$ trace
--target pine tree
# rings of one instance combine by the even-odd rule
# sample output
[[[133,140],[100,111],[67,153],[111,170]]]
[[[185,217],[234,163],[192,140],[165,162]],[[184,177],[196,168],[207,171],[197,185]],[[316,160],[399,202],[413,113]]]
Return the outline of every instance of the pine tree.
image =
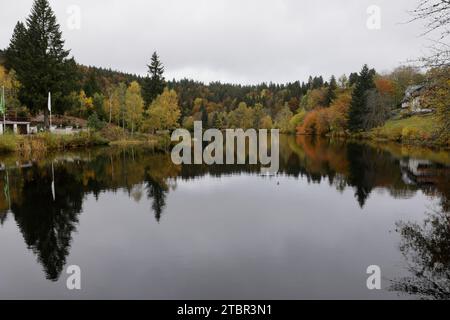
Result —
[[[159,58],[159,57],[155,51],[152,56],[150,65],[148,65],[148,75],[144,81],[143,90],[143,95],[146,105],[150,105],[154,99],[164,91],[165,84],[165,80],[163,76],[164,72],[164,67]]]
[[[335,78],[334,75],[332,75],[330,81],[329,85],[328,85],[326,97],[325,104],[328,108],[331,105],[332,101],[336,98],[336,94],[335,91],[337,88],[337,83]]]
[[[357,78],[356,82],[355,87],[352,94],[352,99],[349,110],[349,115],[348,126],[350,131],[354,132],[365,129],[364,126],[364,117],[367,112],[366,108],[367,104],[367,92],[371,89],[376,88],[373,79],[375,73],[375,69],[369,69],[367,65],[364,65],[360,73]]]
[[[352,86],[357,82],[358,78],[358,74],[354,72],[355,73],[351,73],[349,76],[349,80],[348,78],[349,84],[349,86]]]
[[[15,71],[23,71],[18,69],[23,66],[19,63],[24,55],[24,50],[26,43],[26,29],[23,23],[19,21],[16,25],[14,29],[12,37],[10,41],[10,45],[5,52],[6,62],[6,66],[9,70],[14,67]]]
[[[73,58],[69,58],[70,50],[65,50],[61,31],[55,15],[50,6],[48,0],[35,0],[30,14],[26,21],[26,26],[19,21],[16,26],[9,46],[7,50],[7,65],[17,71],[17,78],[22,84],[19,95],[21,102],[26,105],[34,113],[44,110],[44,123],[48,127],[48,115],[47,102],[48,92],[52,92],[53,111],[62,112],[65,99],[73,88],[76,74],[76,65]]]

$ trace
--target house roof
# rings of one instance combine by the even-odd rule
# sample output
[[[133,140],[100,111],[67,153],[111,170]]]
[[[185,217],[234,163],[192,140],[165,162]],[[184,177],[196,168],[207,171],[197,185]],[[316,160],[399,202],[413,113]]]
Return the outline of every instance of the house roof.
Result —
[[[419,95],[420,91],[426,86],[422,84],[418,85],[412,85],[407,87],[405,91],[405,95],[402,102],[405,102],[409,101],[412,97]]]

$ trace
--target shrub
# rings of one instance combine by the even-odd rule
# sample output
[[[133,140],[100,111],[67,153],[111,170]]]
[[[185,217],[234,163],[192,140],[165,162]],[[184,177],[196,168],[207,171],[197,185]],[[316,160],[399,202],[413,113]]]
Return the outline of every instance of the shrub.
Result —
[[[306,112],[304,109],[302,109],[290,119],[290,126],[295,130],[302,125],[307,113]]]
[[[397,141],[401,141],[402,139],[403,129],[400,127],[395,127],[390,130],[391,131],[385,132],[383,132],[383,136],[384,134],[386,138]]]
[[[322,109],[313,110],[306,115],[302,126],[296,131],[301,134],[318,135],[327,135],[330,131],[330,114],[329,109],[322,108]]]
[[[159,149],[167,151],[170,147],[172,142],[171,143],[171,139],[169,135],[163,134],[165,135],[158,135],[157,138],[157,146]]]
[[[188,129],[186,130],[193,131],[194,129],[194,118],[191,116],[187,117],[185,117],[182,124],[183,128]]]
[[[317,118],[318,114],[317,110],[313,110],[306,115],[304,120],[302,126],[298,128],[297,133],[302,134],[315,135],[317,130]]]
[[[113,125],[106,125],[100,132],[101,136],[111,141],[121,140],[128,137],[128,133],[123,128]]]
[[[100,130],[104,128],[106,124],[101,120],[99,118],[96,112],[94,112],[88,117],[87,122],[87,126],[91,129],[96,130]]]
[[[16,150],[17,143],[17,139],[15,135],[7,133],[0,136],[0,152],[12,152]]]

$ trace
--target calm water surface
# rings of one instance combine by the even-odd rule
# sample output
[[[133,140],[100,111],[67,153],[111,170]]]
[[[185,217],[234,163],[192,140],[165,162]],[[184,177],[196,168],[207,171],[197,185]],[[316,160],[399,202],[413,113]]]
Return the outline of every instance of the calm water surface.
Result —
[[[135,148],[111,148],[79,152],[62,153],[35,159],[7,156],[0,157],[0,298],[57,299],[101,298],[168,299],[310,299],[450,298],[450,220],[448,216],[450,204],[450,153],[385,144],[371,145],[295,137],[282,137],[279,176],[261,177],[257,166],[175,166],[168,155]],[[82,290],[69,291],[66,287],[68,265],[79,265],[82,273]],[[368,265],[380,265],[382,276],[382,290],[368,290],[366,286]]]

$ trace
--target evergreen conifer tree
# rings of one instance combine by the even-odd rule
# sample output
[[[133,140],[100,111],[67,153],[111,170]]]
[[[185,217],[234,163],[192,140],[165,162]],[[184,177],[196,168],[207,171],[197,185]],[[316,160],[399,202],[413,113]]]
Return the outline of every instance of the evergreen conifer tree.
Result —
[[[328,86],[327,91],[325,104],[328,108],[331,105],[332,101],[336,98],[336,94],[335,91],[337,88],[337,83],[335,78],[334,75],[333,75],[330,80],[330,82]]]
[[[367,65],[364,65],[360,73],[357,78],[356,82],[355,87],[352,94],[352,99],[349,110],[349,115],[348,126],[350,131],[354,132],[365,129],[364,126],[364,116],[367,112],[366,108],[367,104],[367,92],[371,89],[375,88],[375,86],[373,78],[375,74],[375,69],[369,69]]]
[[[152,56],[150,65],[148,65],[148,75],[144,82],[143,87],[143,97],[145,101],[146,105],[150,105],[153,100],[164,91],[165,84],[165,80],[163,75],[164,73],[164,67],[158,56],[155,51]]]
[[[70,50],[65,50],[61,32],[54,13],[50,6],[48,0],[35,0],[30,14],[25,23],[17,22],[6,54],[7,66],[14,69],[17,73],[17,77],[21,84],[19,95],[21,102],[29,108],[34,113],[44,110],[44,123],[48,127],[48,113],[47,102],[48,92],[52,92],[52,101],[55,112],[63,112],[64,100],[75,85],[76,73],[76,65],[73,58],[69,58]]]

